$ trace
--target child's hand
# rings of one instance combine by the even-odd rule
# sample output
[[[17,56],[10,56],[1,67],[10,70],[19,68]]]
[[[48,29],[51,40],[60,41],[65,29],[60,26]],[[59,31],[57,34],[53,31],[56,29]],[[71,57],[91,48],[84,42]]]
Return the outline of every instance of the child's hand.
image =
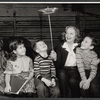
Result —
[[[82,80],[79,85],[80,85],[80,88],[83,88],[84,82],[85,84],[86,80]]]
[[[51,51],[50,55],[53,60],[56,61],[57,57],[57,55],[55,51]]]
[[[51,82],[52,85],[50,86],[54,87],[56,84],[55,79],[52,79]]]
[[[9,85],[10,86],[6,86],[4,90],[4,92],[10,92],[11,90],[11,86]]]
[[[27,79],[27,81],[31,80],[33,76],[33,72],[30,72],[29,76],[24,79]]]
[[[51,81],[45,78],[40,79],[45,83],[48,87],[52,85]]]
[[[26,80],[30,79],[28,78],[30,77],[25,77]]]
[[[83,86],[83,88],[84,90],[89,89],[91,80],[89,79],[88,78]]]

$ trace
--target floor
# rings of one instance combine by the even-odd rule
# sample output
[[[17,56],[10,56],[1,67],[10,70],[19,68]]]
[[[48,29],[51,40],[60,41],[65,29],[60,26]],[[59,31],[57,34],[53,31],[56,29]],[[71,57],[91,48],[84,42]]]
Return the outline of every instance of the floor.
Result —
[[[27,94],[22,93],[18,95],[12,94],[0,94],[0,98],[37,98],[37,95],[34,93],[25,93]]]

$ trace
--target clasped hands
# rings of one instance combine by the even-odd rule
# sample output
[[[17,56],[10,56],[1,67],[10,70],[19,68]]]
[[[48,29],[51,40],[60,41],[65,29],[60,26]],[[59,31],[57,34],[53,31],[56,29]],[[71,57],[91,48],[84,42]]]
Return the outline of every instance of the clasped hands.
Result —
[[[51,81],[49,79],[43,78],[42,77],[42,81],[49,87],[52,86],[50,87],[54,87],[56,84],[54,77]]]
[[[91,81],[90,77],[89,79],[83,80],[80,82],[80,88],[85,89],[83,90],[89,89]]]

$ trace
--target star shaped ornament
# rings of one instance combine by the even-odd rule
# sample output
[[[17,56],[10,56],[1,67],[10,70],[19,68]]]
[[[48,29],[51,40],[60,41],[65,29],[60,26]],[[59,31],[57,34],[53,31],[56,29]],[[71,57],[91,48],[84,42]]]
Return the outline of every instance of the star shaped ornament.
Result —
[[[48,7],[43,9],[37,10],[44,13],[42,14],[50,14],[55,13],[55,12],[58,8],[55,7],[51,8]]]

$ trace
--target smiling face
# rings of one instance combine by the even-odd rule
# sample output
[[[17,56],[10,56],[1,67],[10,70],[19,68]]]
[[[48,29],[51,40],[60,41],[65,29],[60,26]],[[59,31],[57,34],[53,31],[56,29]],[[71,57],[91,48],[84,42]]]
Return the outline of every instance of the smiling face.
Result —
[[[94,46],[90,45],[92,44],[92,39],[88,37],[85,37],[83,41],[81,43],[81,49],[87,50],[92,49],[93,49]]]
[[[66,41],[70,43],[71,42],[73,42],[74,43],[76,36],[75,30],[74,29],[70,27],[70,29],[69,27],[66,31],[66,36],[65,34]]]
[[[47,51],[48,47],[47,49],[47,46],[44,41],[40,41],[36,43],[36,52],[39,52],[37,53]]]
[[[22,56],[26,54],[26,49],[24,45],[25,44],[21,44],[19,45],[18,45],[16,50],[14,50],[14,53],[18,56]]]

